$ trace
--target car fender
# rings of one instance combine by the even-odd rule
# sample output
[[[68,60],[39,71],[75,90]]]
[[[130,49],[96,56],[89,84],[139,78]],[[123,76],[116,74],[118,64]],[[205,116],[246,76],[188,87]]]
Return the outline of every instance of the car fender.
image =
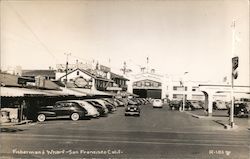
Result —
[[[40,115],[38,114],[43,114],[47,117],[56,117],[56,113],[54,112],[44,111],[40,111],[36,114]]]

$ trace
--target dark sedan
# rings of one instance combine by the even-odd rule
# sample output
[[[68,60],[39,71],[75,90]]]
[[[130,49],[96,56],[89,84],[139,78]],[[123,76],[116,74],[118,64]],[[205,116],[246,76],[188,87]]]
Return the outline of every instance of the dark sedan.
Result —
[[[85,117],[85,115],[87,112],[87,110],[86,110],[82,107],[76,102],[68,101],[60,101],[51,106],[47,106],[41,107],[39,111],[37,113],[37,120],[41,122],[45,121],[48,118],[69,118],[75,121],[81,118]]]
[[[140,106],[134,105],[128,105],[125,109],[125,116],[131,115],[135,116],[133,115],[140,116]]]

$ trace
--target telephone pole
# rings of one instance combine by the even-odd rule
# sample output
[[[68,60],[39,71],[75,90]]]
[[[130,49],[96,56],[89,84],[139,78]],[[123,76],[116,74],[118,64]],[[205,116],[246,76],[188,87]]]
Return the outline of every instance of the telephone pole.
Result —
[[[68,57],[72,54],[70,53],[64,53],[65,56],[66,54],[66,77],[65,84],[65,88],[67,88],[67,84],[68,78],[67,80],[68,68]]]
[[[127,66],[126,61],[124,61],[123,66],[124,67],[120,69],[123,73],[124,76],[126,73],[133,71],[131,69],[127,69]]]
[[[232,60],[231,77],[231,103],[229,124],[231,127],[232,129],[234,126],[234,89],[233,91],[234,87],[234,72],[238,66],[238,57],[234,57],[235,55],[235,26],[236,28],[235,20],[234,20],[231,26],[232,28]]]

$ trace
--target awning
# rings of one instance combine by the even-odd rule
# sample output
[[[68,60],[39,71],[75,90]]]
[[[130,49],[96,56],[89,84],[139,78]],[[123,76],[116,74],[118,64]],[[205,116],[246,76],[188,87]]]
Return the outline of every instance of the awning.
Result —
[[[69,95],[82,96],[86,96],[89,94],[87,93],[82,91],[76,90],[72,88],[70,88],[60,87],[60,90],[61,88],[63,92]]]
[[[49,90],[33,89],[24,88],[14,87],[1,87],[0,89],[0,93],[1,97],[15,97],[32,96],[65,96],[69,95],[69,94],[59,90]]]
[[[20,97],[28,95],[30,95],[45,96],[49,94],[45,92],[36,91],[38,90],[24,88],[12,87],[1,87],[0,90],[1,97]]]
[[[106,92],[95,90],[88,89],[82,88],[68,88],[68,89],[75,91],[79,93],[84,93],[90,95],[102,95],[113,96],[113,94]]]

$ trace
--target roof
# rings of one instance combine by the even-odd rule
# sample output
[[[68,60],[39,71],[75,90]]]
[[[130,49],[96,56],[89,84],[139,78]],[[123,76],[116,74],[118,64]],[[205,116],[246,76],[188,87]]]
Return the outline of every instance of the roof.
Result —
[[[15,75],[6,74],[0,73],[0,80],[1,86],[8,87],[35,87],[37,86],[22,86],[24,85],[18,83],[22,83],[25,84],[27,82],[35,82],[35,81],[29,78],[24,77],[20,77]],[[51,81],[50,80],[46,80],[44,81],[44,85],[43,87],[39,87],[39,88],[48,89],[59,89],[59,86]]]
[[[67,75],[68,75],[78,70],[94,78],[95,78],[95,75],[90,72],[86,70],[77,68],[78,69],[76,69],[72,71],[67,73]],[[59,78],[61,79],[66,76],[66,74],[62,76]]]
[[[55,77],[55,70],[22,70],[22,76],[46,76]]]
[[[81,97],[81,96],[85,96],[88,94],[84,93],[80,93],[76,91],[65,88],[61,88],[60,90],[50,90],[32,89],[25,88],[11,87],[1,87],[0,91],[1,97],[16,97],[31,96],[72,96],[70,95]]]
[[[67,76],[68,75],[78,70],[86,74],[95,79],[106,81],[110,82],[114,82],[114,81],[109,79],[97,76],[89,71],[87,70],[76,68],[78,69],[72,70],[74,71],[68,72]],[[66,76],[66,74],[62,76],[59,78],[61,79]]]
[[[1,86],[14,86],[19,87],[22,85],[18,84],[18,79],[19,77],[14,75],[8,74],[6,74],[0,73],[0,80]]]
[[[51,89],[59,89],[59,86],[55,83],[49,80],[45,80],[44,87],[40,87],[40,88]]]
[[[80,88],[69,88],[67,89],[72,90],[80,93],[84,93],[90,95],[102,95],[113,96],[113,94],[108,92],[106,92],[95,90]]]
[[[82,96],[87,96],[88,94],[89,93],[77,91],[70,88],[61,87],[61,90],[65,93],[69,95]]]
[[[116,74],[112,72],[111,73],[111,78],[114,78],[121,79],[129,81],[130,80],[126,78],[121,75]]]

